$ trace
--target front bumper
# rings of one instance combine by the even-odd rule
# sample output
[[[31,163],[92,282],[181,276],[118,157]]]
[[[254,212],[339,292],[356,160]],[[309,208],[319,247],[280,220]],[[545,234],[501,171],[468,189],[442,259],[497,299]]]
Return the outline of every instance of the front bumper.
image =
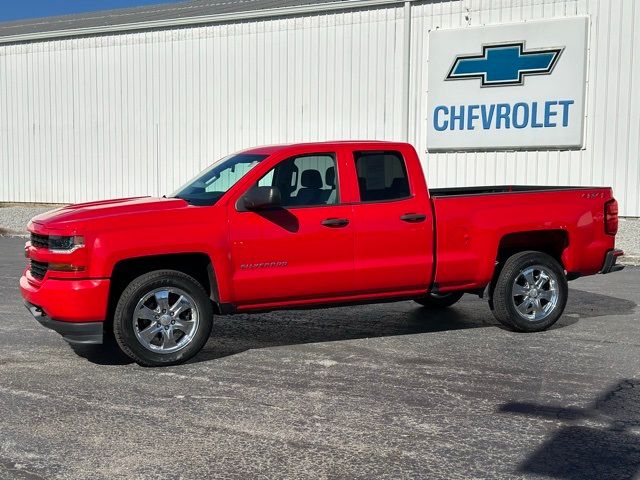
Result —
[[[46,278],[42,281],[35,280],[27,269],[20,279],[20,289],[26,305],[34,317],[43,325],[59,333],[68,341],[72,343],[102,343],[102,336],[104,321],[106,316],[110,282],[106,279],[63,280]]]
[[[68,342],[74,344],[101,344],[103,341],[103,322],[66,322],[54,320],[47,316],[41,307],[25,301],[25,305],[37,321],[44,326],[57,332]]]
[[[616,264],[617,258],[625,254],[621,249],[614,249],[607,252],[603,266],[600,273],[605,274],[622,270],[625,267],[622,265]]]
[[[42,308],[48,317],[65,322],[90,322],[103,321],[106,317],[110,283],[108,279],[86,279],[78,280],[54,279],[46,277],[43,281],[38,281],[32,277],[28,269],[20,279],[20,290],[24,300]]]

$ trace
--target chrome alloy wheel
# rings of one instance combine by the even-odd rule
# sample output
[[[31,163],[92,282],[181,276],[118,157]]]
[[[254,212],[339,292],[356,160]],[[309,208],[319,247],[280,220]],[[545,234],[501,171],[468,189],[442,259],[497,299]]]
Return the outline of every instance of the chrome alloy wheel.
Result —
[[[514,281],[512,289],[512,300],[518,314],[525,319],[531,321],[539,321],[544,319],[552,313],[556,306],[559,300],[558,281],[556,275],[551,269],[538,265],[533,265],[525,268],[519,272]]]
[[[166,287],[156,289],[144,295],[137,304],[132,319],[135,336],[142,346],[155,353],[168,354],[181,350],[191,343],[198,329],[200,315],[196,303],[185,291],[175,287]]]

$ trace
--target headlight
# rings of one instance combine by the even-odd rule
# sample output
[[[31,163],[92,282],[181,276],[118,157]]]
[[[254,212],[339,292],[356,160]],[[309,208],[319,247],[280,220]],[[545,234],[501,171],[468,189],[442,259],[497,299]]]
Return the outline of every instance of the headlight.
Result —
[[[84,236],[60,236],[50,235],[48,239],[48,249],[54,251],[70,251],[84,246]]]

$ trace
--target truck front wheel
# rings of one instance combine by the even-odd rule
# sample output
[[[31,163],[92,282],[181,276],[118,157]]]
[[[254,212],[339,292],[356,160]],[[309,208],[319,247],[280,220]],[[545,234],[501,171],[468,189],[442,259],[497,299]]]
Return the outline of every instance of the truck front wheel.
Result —
[[[138,364],[145,366],[163,366],[183,363],[200,351],[208,339],[212,328],[213,314],[211,302],[204,288],[192,277],[181,272],[173,270],[158,270],[141,275],[132,281],[123,292],[115,309],[113,329],[115,337],[121,349]]]
[[[529,332],[535,332],[545,330],[555,323],[563,313],[568,295],[568,284],[562,267],[556,259],[544,253],[533,251],[525,251],[513,255],[507,259],[500,273],[493,289],[491,306],[494,315],[502,324],[513,327],[516,331]]]

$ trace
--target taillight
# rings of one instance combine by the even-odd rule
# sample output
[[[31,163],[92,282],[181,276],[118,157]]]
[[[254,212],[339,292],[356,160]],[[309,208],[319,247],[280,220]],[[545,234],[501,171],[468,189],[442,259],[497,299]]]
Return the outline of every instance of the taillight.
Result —
[[[605,203],[605,231],[607,234],[614,235],[618,232],[618,205],[617,200],[613,199]]]

